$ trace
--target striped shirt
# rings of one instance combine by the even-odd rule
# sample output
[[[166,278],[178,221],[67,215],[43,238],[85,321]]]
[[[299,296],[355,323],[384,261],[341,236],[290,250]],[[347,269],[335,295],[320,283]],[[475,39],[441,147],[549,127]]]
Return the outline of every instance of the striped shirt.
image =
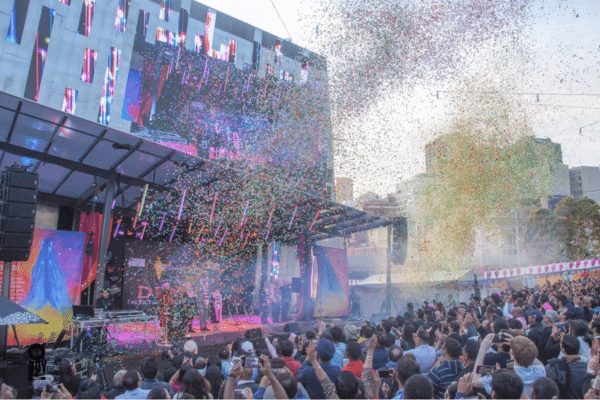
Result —
[[[454,382],[457,376],[462,370],[462,365],[460,361],[456,360],[446,360],[441,362],[438,366],[431,371],[428,376],[432,383],[434,391],[434,398],[439,399],[443,399],[446,390],[449,385]]]

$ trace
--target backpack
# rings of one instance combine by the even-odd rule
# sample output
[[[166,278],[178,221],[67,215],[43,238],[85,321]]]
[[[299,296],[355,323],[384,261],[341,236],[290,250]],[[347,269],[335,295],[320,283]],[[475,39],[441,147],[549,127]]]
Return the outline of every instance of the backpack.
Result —
[[[546,376],[551,379],[557,384],[560,394],[560,398],[568,398],[570,377],[571,373],[570,368],[568,364],[564,358],[556,358],[549,361],[546,367]]]

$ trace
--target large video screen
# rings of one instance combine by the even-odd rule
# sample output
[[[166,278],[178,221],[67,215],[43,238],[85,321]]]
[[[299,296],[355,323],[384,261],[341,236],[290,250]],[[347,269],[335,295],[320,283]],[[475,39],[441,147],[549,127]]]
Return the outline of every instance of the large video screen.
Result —
[[[145,38],[149,35],[145,16],[141,10],[129,69],[121,118],[132,123],[131,133],[196,156],[212,160],[234,160],[289,170],[304,170],[314,185],[321,186],[330,178],[327,163],[330,158],[329,123],[326,76],[323,66],[311,66],[310,58],[293,60],[299,68],[297,76],[282,70],[293,63],[282,63],[282,41],[274,41],[272,49],[262,47],[260,43],[254,41],[251,57],[253,62],[244,65],[242,69],[236,67],[237,42],[233,39],[219,51],[212,49],[212,22],[217,16],[209,11],[205,34],[194,38],[195,49],[184,48],[181,35],[158,28],[155,43],[148,43]],[[314,81],[310,79],[309,68],[314,68]],[[274,77],[275,66],[280,73]]]

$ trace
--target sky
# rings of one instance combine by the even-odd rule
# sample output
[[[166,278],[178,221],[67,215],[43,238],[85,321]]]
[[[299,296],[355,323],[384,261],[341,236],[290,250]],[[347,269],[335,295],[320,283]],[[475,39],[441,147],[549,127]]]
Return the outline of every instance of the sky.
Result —
[[[524,115],[537,137],[549,138],[562,145],[563,162],[571,167],[584,165],[599,166],[600,142],[600,22],[600,2],[596,0],[535,0],[529,9],[525,28],[511,43],[499,42],[484,44],[476,51],[466,54],[462,69],[443,80],[424,82],[409,88],[401,87],[367,103],[364,114],[357,118],[340,116],[332,133],[337,137],[335,155],[335,175],[353,178],[355,185],[355,196],[371,191],[383,195],[393,192],[398,182],[425,171],[424,145],[433,139],[451,123],[461,96],[458,91],[466,81],[474,78],[496,82],[499,87],[510,88],[505,95],[520,102]],[[326,0],[203,0],[202,3],[284,38],[291,37],[295,43],[321,54],[315,39],[317,25],[323,27],[328,23],[327,12],[316,13],[314,18],[299,17],[308,15],[311,7],[323,11]]]

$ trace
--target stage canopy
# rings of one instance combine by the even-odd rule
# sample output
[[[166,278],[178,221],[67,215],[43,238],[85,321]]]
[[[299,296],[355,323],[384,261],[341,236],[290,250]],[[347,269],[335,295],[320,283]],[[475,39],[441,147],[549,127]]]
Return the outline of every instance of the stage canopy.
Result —
[[[111,207],[104,207],[115,212],[134,214],[142,198],[141,188],[147,186],[152,193],[180,193],[189,188],[205,188],[204,197],[193,201],[210,210],[213,197],[226,205],[237,204],[237,214],[222,214],[235,219],[246,204],[244,212],[249,208],[251,200],[240,188],[260,181],[256,173],[235,162],[215,162],[189,155],[142,138],[115,130],[35,103],[0,92],[0,170],[15,163],[29,167],[29,171],[39,173],[39,197],[41,201],[81,208],[87,208],[91,202],[105,203],[107,183],[111,180],[115,185],[114,192],[109,195]],[[309,242],[333,237],[349,237],[352,233],[388,225],[389,221],[302,191],[279,190],[280,182],[262,178],[256,196],[267,193],[269,198],[264,220],[252,219],[247,229],[255,232],[254,238],[258,241],[281,240],[294,243],[302,233]],[[191,227],[193,215],[198,210],[192,209],[188,211]]]

